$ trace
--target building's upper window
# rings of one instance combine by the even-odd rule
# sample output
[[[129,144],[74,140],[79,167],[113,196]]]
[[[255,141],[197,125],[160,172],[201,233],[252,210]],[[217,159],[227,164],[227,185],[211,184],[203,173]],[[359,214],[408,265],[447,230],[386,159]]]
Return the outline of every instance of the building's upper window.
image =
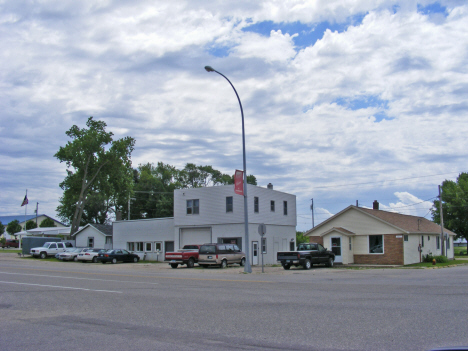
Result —
[[[436,249],[440,249],[440,238],[438,235],[436,238]]]
[[[226,198],[226,212],[233,212],[233,197],[231,196],[227,197]]]
[[[424,236],[421,236],[421,247],[424,247]]]
[[[189,214],[199,214],[199,199],[194,199],[192,200],[187,200],[187,208],[186,213]]]
[[[259,199],[258,197],[254,197],[254,212],[257,213],[259,212]]]
[[[271,212],[275,212],[275,201],[272,200],[270,203],[270,206]]]
[[[369,235],[369,253],[383,253],[383,235]]]
[[[287,215],[288,213],[287,201],[283,201],[283,209],[284,215]]]
[[[404,235],[404,241],[408,242],[407,241],[409,240],[408,235]]]

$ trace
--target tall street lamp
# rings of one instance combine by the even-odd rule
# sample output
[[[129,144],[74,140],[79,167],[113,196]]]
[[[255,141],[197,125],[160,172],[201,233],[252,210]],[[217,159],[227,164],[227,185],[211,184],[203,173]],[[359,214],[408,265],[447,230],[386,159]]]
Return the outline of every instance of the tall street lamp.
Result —
[[[205,70],[208,72],[216,72],[227,80],[233,89],[237,97],[240,107],[242,119],[242,131],[243,153],[244,191],[244,215],[245,237],[246,246],[245,250],[246,256],[246,260],[244,268],[244,272],[251,273],[252,269],[250,263],[250,246],[248,226],[248,214],[247,191],[247,184],[246,161],[245,141],[244,120],[244,116],[241,101],[237,92],[235,88],[231,82],[226,76],[209,66],[205,66]]]

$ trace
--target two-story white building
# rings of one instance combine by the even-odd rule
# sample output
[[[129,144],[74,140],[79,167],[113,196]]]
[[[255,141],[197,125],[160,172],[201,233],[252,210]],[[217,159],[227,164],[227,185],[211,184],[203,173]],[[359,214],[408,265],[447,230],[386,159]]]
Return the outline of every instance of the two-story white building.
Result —
[[[114,222],[113,239],[114,247],[126,248],[146,255],[147,259],[156,259],[156,253],[159,260],[163,260],[163,252],[181,248],[186,244],[220,243],[235,243],[243,250],[249,245],[251,265],[261,264],[262,250],[265,264],[276,264],[276,252],[286,250],[293,250],[295,246],[296,228],[296,196],[274,190],[271,184],[266,188],[248,184],[247,191],[248,195],[249,243],[245,242],[244,207],[244,196],[235,194],[233,185],[183,189],[174,190],[174,218]],[[257,230],[260,224],[265,224],[266,231],[263,241]]]

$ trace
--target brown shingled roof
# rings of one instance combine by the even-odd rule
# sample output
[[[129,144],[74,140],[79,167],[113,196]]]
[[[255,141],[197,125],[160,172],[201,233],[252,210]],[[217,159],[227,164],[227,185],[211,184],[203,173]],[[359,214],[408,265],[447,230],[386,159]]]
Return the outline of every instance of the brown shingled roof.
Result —
[[[419,217],[380,210],[369,209],[365,208],[357,207],[355,208],[378,218],[401,229],[410,233],[435,233],[440,234],[441,230],[441,226],[423,217]],[[444,228],[444,232],[451,234],[456,235],[456,234],[447,229]]]

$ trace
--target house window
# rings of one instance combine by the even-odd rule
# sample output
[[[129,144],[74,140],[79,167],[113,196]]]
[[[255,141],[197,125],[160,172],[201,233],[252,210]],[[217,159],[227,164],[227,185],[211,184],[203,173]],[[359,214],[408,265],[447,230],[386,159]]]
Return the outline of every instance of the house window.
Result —
[[[191,215],[192,214],[199,214],[199,199],[194,199],[190,200],[187,200],[187,211],[186,213]]]
[[[106,242],[104,243],[108,244],[112,244],[112,237],[108,236],[106,238]]]
[[[450,249],[450,238],[451,237],[447,236],[447,249]]]
[[[267,253],[267,240],[266,238],[262,238],[262,244],[261,242],[262,247],[262,251],[264,254]]]
[[[439,251],[440,247],[440,238],[438,235],[436,238],[436,249],[438,249]]]
[[[369,235],[369,253],[383,253],[383,235]]]
[[[275,201],[272,200],[270,203],[270,206],[271,212],[275,212]]]
[[[233,212],[233,197],[231,196],[227,197],[226,198],[226,212]]]
[[[430,241],[430,236],[428,236],[427,240]]]
[[[135,251],[135,243],[133,242],[128,242],[127,244],[129,252],[130,251]]]
[[[155,242],[155,252],[159,252],[162,251],[162,243],[160,242]]]
[[[88,246],[89,248],[93,248],[94,246],[94,237],[88,237]]]
[[[135,244],[135,248],[137,252],[143,252],[144,250],[143,251],[144,247],[144,243],[142,242],[136,242]]]
[[[152,250],[152,243],[150,242],[146,242],[145,245],[145,252],[151,252]]]
[[[349,250],[352,250],[352,239],[353,238],[349,237]]]
[[[404,241],[407,242],[408,242],[409,238],[408,240],[408,235],[404,235]]]
[[[287,215],[288,214],[287,201],[284,201],[283,204],[283,209],[284,215]]]
[[[254,212],[257,213],[259,212],[259,199],[258,197],[254,197]]]
[[[424,236],[421,236],[421,247],[424,247]]]

